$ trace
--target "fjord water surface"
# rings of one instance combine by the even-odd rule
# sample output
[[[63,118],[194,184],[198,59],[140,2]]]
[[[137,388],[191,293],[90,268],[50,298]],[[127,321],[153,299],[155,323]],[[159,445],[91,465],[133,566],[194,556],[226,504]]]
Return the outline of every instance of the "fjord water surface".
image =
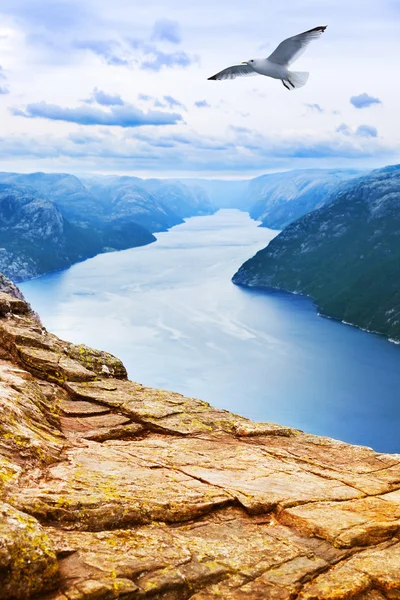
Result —
[[[149,246],[98,256],[65,270],[23,283],[20,287],[49,330],[68,340],[107,350],[124,360],[131,379],[150,386],[170,389],[205,400],[215,405],[257,420],[271,421],[350,442],[370,446],[379,451],[400,452],[400,348],[384,339],[318,316],[311,300],[283,293],[251,291],[234,286],[230,279],[242,263],[269,242],[277,232],[262,228],[245,213],[233,210],[223,210],[212,216],[191,218],[168,232],[157,234],[157,242]]]

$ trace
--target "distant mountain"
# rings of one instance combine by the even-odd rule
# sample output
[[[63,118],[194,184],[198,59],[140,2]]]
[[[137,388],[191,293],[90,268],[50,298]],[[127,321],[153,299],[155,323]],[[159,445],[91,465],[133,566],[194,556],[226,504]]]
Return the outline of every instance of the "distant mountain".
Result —
[[[216,210],[212,204],[206,192],[197,186],[189,186],[175,181],[150,179],[146,180],[128,176],[90,176],[82,179],[90,195],[96,199],[103,218],[131,219],[153,232],[164,231],[173,226],[182,223],[184,218],[200,215],[211,214]]]
[[[228,180],[206,179],[184,179],[184,183],[189,186],[196,186],[202,188],[208,195],[213,205],[220,209],[234,208],[248,212],[254,202],[248,192],[249,184],[252,181],[248,179],[242,180]]]
[[[145,180],[142,184],[148,192],[155,194],[160,201],[174,211],[175,214],[182,218],[212,214],[215,210],[215,206],[206,190],[201,186],[196,184],[190,185],[180,181],[151,179]]]
[[[47,272],[67,267],[74,263],[105,251],[125,249],[150,243],[156,239],[151,233],[135,223],[115,220],[88,228],[72,223],[65,219],[60,210],[50,199],[32,189],[0,183],[0,271],[15,281],[19,281],[37,276]]]
[[[33,173],[29,174],[7,173],[0,173],[0,183],[15,185],[33,190],[37,193],[48,198],[57,205],[64,217],[78,224],[90,221],[98,214],[99,210],[98,200],[90,194],[88,190],[78,178],[69,174],[57,174]]]
[[[387,336],[400,341],[400,165],[374,171],[368,175],[342,184],[330,197],[326,205],[291,224],[266,247],[244,264],[233,277],[234,283],[251,287],[275,288],[311,296],[323,314]]]
[[[263,175],[254,179],[236,180],[190,179],[184,180],[187,185],[198,185],[206,191],[214,205],[219,208],[235,208],[248,212],[253,219],[262,221],[262,226],[274,229],[282,229],[298,218],[322,206],[335,188],[344,181],[362,175],[361,171],[340,169],[311,169],[307,170],[297,170]]]
[[[92,176],[81,179],[69,174],[56,174],[34,173],[28,174],[0,173],[0,270],[17,282],[54,270],[65,268],[76,262],[106,251],[126,249],[150,243],[156,239],[151,232],[164,231],[177,224],[182,223],[184,218],[196,215],[212,214],[215,210],[206,192],[198,186],[187,186],[181,183],[158,180],[143,180],[135,177],[103,176]]]
[[[324,205],[332,192],[344,181],[361,175],[361,171],[337,169],[332,170],[316,169],[284,172],[264,175],[249,182],[247,192],[247,202],[251,203],[250,216],[254,219],[262,221],[262,226],[274,229],[283,229],[292,222],[304,215]]]
[[[29,188],[47,197],[56,204],[65,218],[78,225],[89,225],[114,221],[136,223],[152,232],[163,231],[177,224],[182,223],[184,218],[198,215],[211,214],[216,211],[206,192],[198,186],[188,186],[182,183],[165,180],[144,180],[136,177],[124,176],[101,176],[94,175],[80,178],[67,174],[56,174],[34,173],[30,174],[0,173],[0,182]]]
[[[121,220],[131,220],[153,232],[164,231],[184,220],[177,215],[168,207],[163,204],[155,195],[150,193],[142,186],[136,183],[136,178],[124,177],[101,177],[93,179],[86,179],[85,183],[89,191],[98,201],[98,211],[97,218],[107,221],[117,218]]]

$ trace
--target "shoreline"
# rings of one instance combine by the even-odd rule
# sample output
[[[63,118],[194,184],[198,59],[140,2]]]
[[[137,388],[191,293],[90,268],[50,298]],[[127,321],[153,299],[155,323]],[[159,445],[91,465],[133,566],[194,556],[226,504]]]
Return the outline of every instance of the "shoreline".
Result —
[[[232,283],[235,285],[244,289],[253,290],[264,293],[278,293],[287,294],[293,296],[299,296],[310,301],[315,309],[317,316],[323,318],[352,327],[361,331],[378,337],[396,345],[400,345],[400,339],[390,338],[388,334],[381,333],[381,332],[364,328],[354,323],[348,322],[339,318],[334,317],[330,315],[322,313],[315,298],[311,296],[298,291],[292,291],[282,288],[273,286],[251,285],[239,282],[235,282],[232,277]]]

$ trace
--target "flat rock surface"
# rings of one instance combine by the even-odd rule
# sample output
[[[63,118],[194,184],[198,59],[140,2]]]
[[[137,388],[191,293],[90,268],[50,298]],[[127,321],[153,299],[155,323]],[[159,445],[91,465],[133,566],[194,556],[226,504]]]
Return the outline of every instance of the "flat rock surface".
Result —
[[[152,599],[159,600],[270,599],[289,600],[376,600],[400,598],[400,455],[380,455],[367,448],[354,446],[271,423],[254,423],[201,401],[128,381],[123,363],[108,354],[61,341],[43,329],[29,309],[3,294],[0,332],[0,599],[67,600]]]

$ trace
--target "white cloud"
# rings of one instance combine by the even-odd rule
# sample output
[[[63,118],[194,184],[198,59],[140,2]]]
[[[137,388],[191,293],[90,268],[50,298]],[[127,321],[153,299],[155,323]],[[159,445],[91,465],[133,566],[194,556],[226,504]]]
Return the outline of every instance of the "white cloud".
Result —
[[[251,173],[262,168],[292,168],[296,166],[361,164],[382,163],[383,157],[391,154],[391,161],[397,160],[397,141],[400,137],[397,103],[392,87],[393,75],[397,68],[398,31],[400,11],[394,9],[392,0],[355,0],[350,3],[346,0],[305,0],[300,7],[294,0],[268,7],[268,19],[256,19],[257,10],[265,15],[265,4],[260,0],[245,4],[238,0],[204,1],[199,5],[170,0],[167,8],[155,0],[148,0],[145,11],[133,10],[127,0],[39,0],[2,0],[0,7],[0,54],[6,80],[0,79],[0,87],[10,91],[0,95],[0,113],[3,141],[7,143],[8,153],[3,152],[0,168],[12,164],[15,170],[37,162],[44,171],[82,163],[86,150],[96,169],[117,168],[152,172],[202,169],[206,171]],[[277,82],[263,77],[222,82],[208,82],[206,77],[221,68],[270,51],[284,38],[316,25],[326,23],[330,26],[322,39],[312,44],[296,65],[298,70],[310,70],[311,76],[307,86],[293,93],[288,92]],[[134,106],[140,114],[157,109],[155,102],[165,106],[164,111],[179,113],[185,106],[184,120],[154,133],[152,127],[142,123],[140,133],[149,136],[146,142],[135,137],[138,130],[123,130],[132,139],[131,146],[124,136],[109,135],[116,158],[102,159],[107,154],[105,129],[114,126],[103,115]],[[382,103],[380,110],[358,111],[348,101],[364,90],[372,90]],[[63,109],[64,120],[24,118],[13,115],[9,109],[16,106],[32,118],[39,107]],[[78,105],[82,98],[94,100],[86,108],[96,109],[99,125],[79,125],[85,121]],[[34,146],[34,139],[42,140],[30,155],[24,139]],[[156,135],[160,141],[158,147],[148,140]],[[234,132],[231,126],[257,133]],[[348,131],[340,130],[342,121],[347,124]],[[129,152],[142,158],[129,159]]]

